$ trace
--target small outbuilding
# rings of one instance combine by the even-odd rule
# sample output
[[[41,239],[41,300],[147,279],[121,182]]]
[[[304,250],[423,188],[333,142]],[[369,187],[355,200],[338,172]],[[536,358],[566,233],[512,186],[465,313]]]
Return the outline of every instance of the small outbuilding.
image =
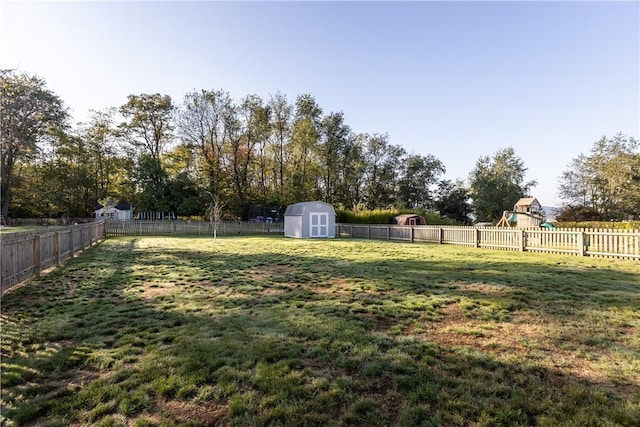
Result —
[[[284,214],[284,233],[286,237],[303,238],[335,238],[335,220],[336,216],[334,208],[329,204],[318,201],[308,201],[293,204],[288,206]]]
[[[424,217],[416,214],[402,214],[394,217],[391,221],[392,224],[402,225],[405,226],[409,226],[426,225],[426,221]]]
[[[98,204],[95,211],[96,220],[106,219],[115,220],[131,220],[133,211],[132,207],[129,203],[124,201],[120,201],[117,205],[113,202],[109,202],[107,206],[105,206]]]

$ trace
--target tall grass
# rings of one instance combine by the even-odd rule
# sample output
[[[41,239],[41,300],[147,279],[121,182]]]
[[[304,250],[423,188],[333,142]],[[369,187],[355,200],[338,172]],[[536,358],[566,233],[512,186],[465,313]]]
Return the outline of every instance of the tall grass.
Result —
[[[478,425],[629,425],[640,425],[640,264],[634,261],[488,251],[450,246],[351,240],[300,240],[277,237],[209,238],[110,238],[52,273],[4,295],[2,302],[2,422],[6,425],[118,425],[149,426],[226,425],[238,426],[293,425],[341,426],[346,425]]]
[[[390,224],[393,218],[401,214],[417,214],[423,216],[428,224],[433,225],[455,225],[456,221],[451,219],[443,218],[435,212],[430,212],[419,210],[402,210],[394,209],[358,210],[354,211],[348,210],[336,209],[336,221],[340,223],[367,224]]]
[[[618,222],[596,221],[585,221],[581,222],[569,221],[562,222],[558,221],[553,223],[555,226],[561,228],[584,228],[605,229],[609,229],[640,230],[640,221],[626,221]]]

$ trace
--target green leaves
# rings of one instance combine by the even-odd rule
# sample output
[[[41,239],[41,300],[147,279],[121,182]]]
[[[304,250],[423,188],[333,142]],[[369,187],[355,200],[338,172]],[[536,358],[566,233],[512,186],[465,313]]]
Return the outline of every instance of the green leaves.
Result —
[[[471,195],[477,219],[483,221],[497,220],[502,214],[504,210],[511,210],[518,199],[528,194],[531,188],[536,185],[536,181],[524,182],[525,174],[527,170],[522,160],[515,154],[515,150],[511,147],[507,147],[496,152],[492,157],[486,156],[480,157],[469,177]]]
[[[61,99],[47,88],[43,79],[23,73],[18,73],[12,70],[0,70],[0,148],[1,152],[0,177],[0,198],[2,202],[0,215],[7,216],[12,196],[12,182],[15,177],[15,170],[16,164],[23,160],[30,160],[38,155],[40,146],[46,142],[47,138],[51,137],[54,130],[66,128],[68,115]]]
[[[640,145],[634,138],[618,134],[611,138],[603,137],[595,143],[589,155],[581,154],[572,160],[568,168],[561,176],[559,190],[561,195],[568,204],[569,213],[577,207],[586,207],[585,213],[592,209],[605,220],[624,220],[640,218]],[[587,217],[580,217],[575,220],[588,219]]]

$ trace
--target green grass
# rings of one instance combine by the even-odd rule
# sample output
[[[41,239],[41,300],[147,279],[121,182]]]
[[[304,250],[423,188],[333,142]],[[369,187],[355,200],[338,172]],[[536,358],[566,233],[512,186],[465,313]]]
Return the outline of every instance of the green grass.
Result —
[[[46,227],[47,226],[35,225],[30,225],[26,226],[6,226],[0,227],[0,234],[7,234],[19,232],[28,231],[39,229],[45,229]]]
[[[640,263],[633,261],[494,251],[449,246],[354,240],[300,240],[277,237],[189,238],[110,238],[57,270],[5,295],[2,300],[2,416],[6,425],[186,426],[191,425],[261,426],[266,425],[397,425],[401,426],[508,425],[640,425]]]

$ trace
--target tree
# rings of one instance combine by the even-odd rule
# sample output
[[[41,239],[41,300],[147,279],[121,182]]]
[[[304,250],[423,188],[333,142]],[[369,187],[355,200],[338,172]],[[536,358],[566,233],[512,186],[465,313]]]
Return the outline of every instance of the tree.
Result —
[[[432,194],[431,187],[435,185],[439,177],[445,172],[445,168],[442,162],[433,155],[422,156],[420,155],[410,155],[403,160],[401,168],[401,177],[399,181],[399,198],[404,208],[415,209],[429,209],[433,207],[434,201]]]
[[[194,156],[194,151],[187,145],[183,144],[177,146],[171,150],[167,151],[163,157],[163,164],[167,177],[164,194],[169,203],[169,210],[179,215],[188,216],[195,216],[204,214],[203,203],[206,201],[205,194],[198,188],[197,169],[193,160]]]
[[[91,152],[85,140],[78,136],[69,134],[65,132],[59,132],[52,141],[49,166],[50,170],[41,188],[45,189],[42,199],[47,201],[49,208],[49,213],[55,216],[87,217],[91,216],[95,207],[96,200],[93,190],[96,186],[96,171],[91,168]]]
[[[92,111],[88,124],[81,124],[79,134],[86,145],[88,153],[88,166],[94,178],[92,192],[94,201],[109,199],[127,199],[121,187],[128,183],[127,175],[122,168],[123,160],[118,153],[122,150],[118,147],[117,132],[114,122],[115,109],[112,108],[104,111]]]
[[[471,217],[472,209],[469,200],[470,198],[468,190],[460,180],[453,184],[450,180],[441,180],[436,191],[435,208],[443,218],[449,218],[463,224],[467,224],[471,222]]]
[[[320,126],[321,130],[319,149],[319,160],[321,171],[319,178],[319,188],[321,195],[323,201],[331,204],[337,202],[338,188],[340,182],[341,156],[348,141],[352,137],[350,128],[344,121],[344,117],[342,112],[338,113],[331,113],[322,119]]]
[[[1,205],[0,212],[4,217],[8,216],[12,195],[12,181],[14,177],[14,168],[19,161],[33,159],[38,153],[40,143],[56,128],[66,128],[68,115],[61,99],[47,88],[44,80],[11,70],[1,70],[0,75],[0,192]]]
[[[273,165],[273,170],[274,182],[276,182],[278,187],[277,200],[282,201],[284,193],[285,181],[285,165],[288,159],[288,154],[284,147],[290,138],[291,118],[292,108],[284,95],[279,92],[270,98],[268,106],[270,114],[272,135],[271,140],[271,146],[274,160]]]
[[[556,221],[565,222],[595,221],[599,221],[602,220],[602,216],[600,212],[593,208],[587,206],[582,205],[578,206],[565,206],[556,216]]]
[[[363,135],[355,136],[350,133],[348,137],[343,142],[339,149],[338,178],[338,183],[336,187],[336,197],[335,202],[349,209],[353,209],[358,206],[363,202],[362,191],[365,174],[365,167],[366,163],[364,151],[365,149]]]
[[[122,129],[128,141],[138,154],[138,166],[137,181],[139,185],[136,203],[141,209],[158,210],[167,210],[168,201],[164,200],[164,187],[167,175],[162,166],[162,155],[173,138],[173,127],[172,123],[173,105],[171,99],[168,95],[152,94],[143,94],[141,95],[129,95],[127,103],[120,107],[120,112],[125,119]]]
[[[388,135],[373,134],[365,138],[365,161],[366,159],[364,187],[363,193],[365,206],[369,209],[386,209],[394,206],[397,202],[397,186],[396,178],[400,173],[400,167],[403,157],[406,153],[402,147],[390,144]]]
[[[517,201],[529,193],[530,189],[536,185],[536,181],[524,182],[526,169],[522,160],[517,157],[513,148],[509,147],[497,151],[492,157],[486,156],[481,156],[476,163],[475,167],[469,176],[470,192],[476,217],[479,220],[496,220],[501,217],[504,210],[511,210]]]
[[[237,213],[244,218],[249,218],[251,206],[257,197],[256,188],[260,189],[262,201],[268,197],[268,191],[279,192],[274,188],[270,187],[267,182],[267,160],[265,150],[270,129],[269,116],[269,108],[265,106],[262,98],[256,95],[249,95],[244,98],[239,105],[229,109],[225,117],[227,136],[230,147],[230,175],[233,185],[232,205]],[[276,173],[274,173],[273,182],[277,181]],[[258,152],[258,159],[255,153]]]
[[[167,145],[173,138],[173,126],[171,122],[173,107],[171,99],[168,95],[152,94],[142,94],[140,95],[129,95],[127,103],[120,107],[120,112],[126,120],[123,124],[123,128],[131,144],[154,159],[159,160]]]
[[[319,171],[317,156],[320,133],[320,125],[322,110],[311,95],[306,94],[298,97],[296,101],[293,128],[293,132],[290,149],[291,155],[290,174],[290,190],[289,201],[294,202],[318,198],[318,185],[317,178]]]
[[[180,135],[191,149],[195,151],[198,167],[199,179],[205,191],[214,195],[221,195],[227,187],[224,171],[225,141],[225,122],[223,118],[226,111],[230,109],[233,102],[228,92],[221,90],[201,90],[203,91],[189,93],[185,96],[184,101],[177,115],[177,124]]]
[[[605,219],[629,219],[640,218],[640,145],[636,139],[618,134],[612,138],[603,137],[594,144],[589,155],[581,154],[570,162],[568,170],[564,171],[560,179],[560,194],[569,206],[577,207],[582,206],[592,208]]]

